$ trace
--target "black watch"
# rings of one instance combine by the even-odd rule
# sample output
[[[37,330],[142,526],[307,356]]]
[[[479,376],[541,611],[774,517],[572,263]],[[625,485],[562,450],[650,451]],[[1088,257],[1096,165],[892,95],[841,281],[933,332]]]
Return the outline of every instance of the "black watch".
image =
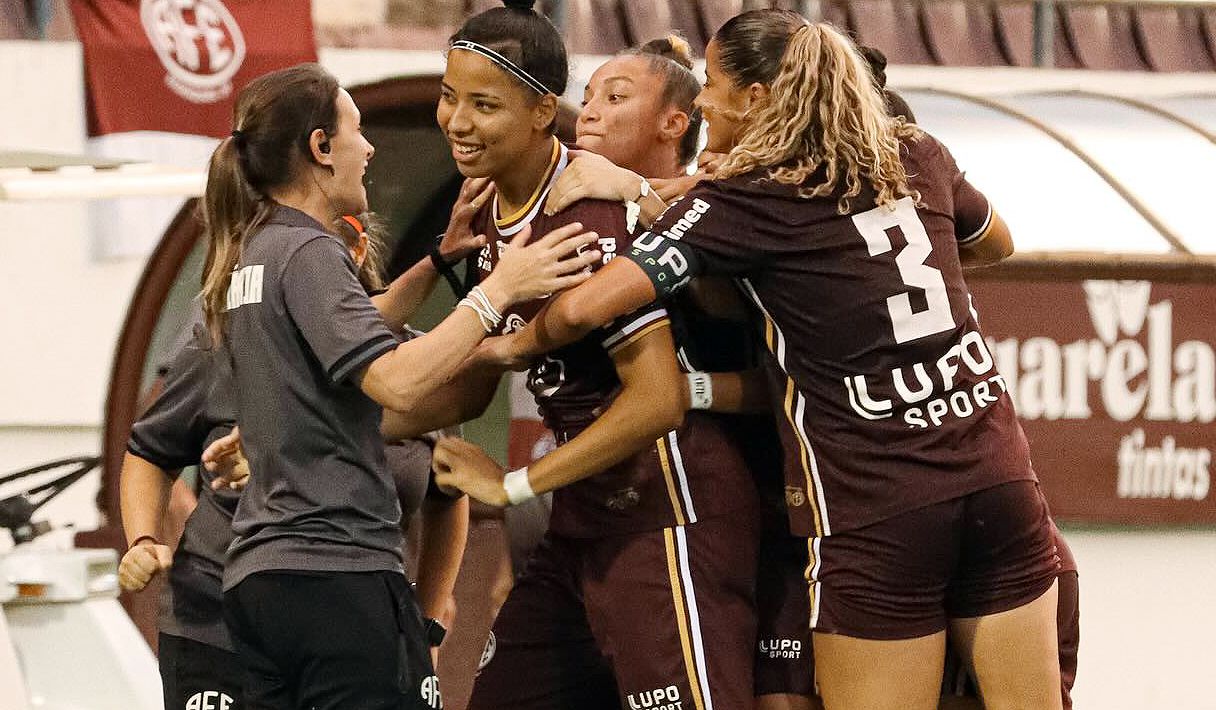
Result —
[[[429,646],[434,647],[440,646],[446,636],[447,630],[441,623],[432,618],[425,619],[425,628],[426,636]]]

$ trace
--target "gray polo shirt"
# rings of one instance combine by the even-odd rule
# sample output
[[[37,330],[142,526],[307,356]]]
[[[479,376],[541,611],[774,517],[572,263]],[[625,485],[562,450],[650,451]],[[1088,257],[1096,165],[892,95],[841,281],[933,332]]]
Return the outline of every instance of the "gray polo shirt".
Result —
[[[233,521],[234,538],[224,573],[224,590],[230,589],[251,573],[275,570],[330,572],[401,571],[400,509],[379,430],[382,410],[351,379],[375,359],[396,347],[397,342],[357,280],[355,266],[344,246],[312,218],[295,209],[279,206],[266,224],[248,239],[228,293],[224,345],[230,353],[237,401],[237,419],[253,475],[240,500]]]

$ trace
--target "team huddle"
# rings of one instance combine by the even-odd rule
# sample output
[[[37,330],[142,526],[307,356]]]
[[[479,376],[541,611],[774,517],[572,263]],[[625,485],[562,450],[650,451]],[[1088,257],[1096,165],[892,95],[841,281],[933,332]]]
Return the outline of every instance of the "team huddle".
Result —
[[[129,547],[119,571],[125,589],[140,590],[160,571],[170,577],[160,619],[160,660],[166,708],[187,708],[200,691],[222,691],[234,708],[442,708],[435,663],[464,546],[469,497],[495,507],[521,506],[551,492],[549,523],[497,615],[468,706],[473,709],[1069,708],[1078,639],[1076,566],[1048,512],[1012,402],[983,338],[963,269],[995,263],[1013,251],[1008,228],[951,157],[883,84],[881,59],[826,25],[783,10],[748,11],[725,22],[706,48],[706,83],[694,77],[688,45],[674,35],[612,57],[589,80],[571,146],[554,136],[569,65],[560,35],[526,0],[472,16],[451,39],[436,116],[465,182],[445,233],[428,256],[383,287],[362,177],[375,150],[360,132],[358,106],[323,68],[303,64],[256,79],[237,96],[233,132],[213,154],[201,213],[210,245],[194,336],[168,369],[161,394],[133,427],[123,470],[122,506]],[[521,370],[557,446],[527,467],[508,472],[472,442],[435,432],[483,415],[502,377]],[[198,502],[175,553],[156,535],[175,470],[207,459]],[[406,324],[443,276],[458,293],[458,307],[427,334]],[[405,580],[401,520],[421,506],[426,527],[415,586]]]

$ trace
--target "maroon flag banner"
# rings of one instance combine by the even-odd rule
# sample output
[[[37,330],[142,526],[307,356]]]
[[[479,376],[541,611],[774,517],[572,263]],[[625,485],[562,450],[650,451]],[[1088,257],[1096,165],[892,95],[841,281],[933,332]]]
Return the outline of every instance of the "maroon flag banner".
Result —
[[[235,91],[253,78],[279,68],[316,59],[310,0],[71,0],[76,28],[83,45],[88,98],[90,135],[149,130],[220,137],[231,131],[231,108]]]

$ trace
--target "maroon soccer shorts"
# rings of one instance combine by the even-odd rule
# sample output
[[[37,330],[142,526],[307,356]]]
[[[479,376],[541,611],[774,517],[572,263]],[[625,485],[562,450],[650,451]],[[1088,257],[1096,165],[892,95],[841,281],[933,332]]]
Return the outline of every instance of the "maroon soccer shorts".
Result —
[[[719,516],[696,524],[600,539],[571,539],[548,532],[498,615],[474,688],[468,710],[495,710],[506,707],[528,710],[620,708],[658,710],[703,710],[750,707],[753,701],[753,642],[756,637],[755,594],[756,534],[751,520],[734,516]]]
[[[878,640],[916,638],[944,630],[949,618],[978,617],[1012,609],[1033,601],[1049,589],[1061,569],[1050,533],[1048,510],[1034,481],[1016,481],[995,486],[969,495],[920,508],[865,527],[813,540],[810,552],[811,624],[815,631]]]
[[[758,553],[759,565],[757,588],[758,639],[755,649],[755,695],[786,694],[809,696],[814,695],[813,661],[811,650],[811,633],[808,621],[810,611],[806,573],[808,557],[808,538],[790,535],[787,520],[783,517],[765,522]]]

